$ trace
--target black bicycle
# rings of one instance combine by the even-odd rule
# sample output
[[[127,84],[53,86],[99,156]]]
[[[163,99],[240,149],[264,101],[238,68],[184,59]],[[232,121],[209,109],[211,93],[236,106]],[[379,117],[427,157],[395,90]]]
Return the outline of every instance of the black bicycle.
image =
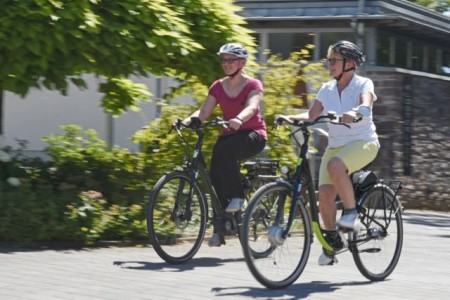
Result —
[[[238,235],[242,216],[240,211],[233,213],[227,213],[221,206],[212,184],[202,151],[205,130],[211,127],[221,127],[228,126],[228,122],[218,118],[209,122],[195,126],[186,126],[179,120],[173,125],[171,130],[175,129],[181,139],[185,154],[182,167],[163,175],[157,182],[151,192],[147,210],[147,225],[150,241],[154,249],[161,258],[171,264],[180,264],[188,261],[196,254],[201,245],[208,227],[208,217],[213,215],[212,222],[222,235]],[[277,179],[278,161],[269,159],[255,159],[247,161],[242,164],[242,182],[248,200],[251,193],[264,184]],[[197,136],[197,140],[193,149],[188,140],[182,132],[186,129],[193,130]],[[208,200],[212,206],[208,210]]]
[[[361,227],[360,231],[339,232],[345,248],[335,248],[325,240],[325,231],[321,228],[315,189],[306,157],[310,133],[308,128],[318,123],[331,122],[331,126],[346,125],[338,122],[336,116],[331,113],[310,122],[293,122],[284,118],[277,118],[276,125],[287,123],[298,128],[291,134],[300,148],[298,162],[293,176],[287,173],[285,179],[266,184],[254,193],[245,212],[242,224],[241,241],[246,262],[253,276],[263,285],[271,289],[279,289],[287,287],[297,280],[306,267],[314,234],[324,249],[333,252],[337,255],[345,251],[350,251],[361,274],[373,282],[383,280],[393,272],[401,255],[403,237],[402,208],[396,193],[401,189],[401,181],[377,179],[372,171],[362,170],[351,174],[354,186]],[[299,142],[295,133],[302,132],[303,142]]]

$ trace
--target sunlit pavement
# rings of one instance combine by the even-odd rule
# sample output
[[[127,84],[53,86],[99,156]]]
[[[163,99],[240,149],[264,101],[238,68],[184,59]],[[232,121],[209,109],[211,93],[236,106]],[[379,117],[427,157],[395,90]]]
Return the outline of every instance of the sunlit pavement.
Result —
[[[404,216],[404,245],[400,261],[393,274],[384,281],[373,283],[364,278],[357,269],[349,253],[341,254],[338,265],[321,267],[316,264],[321,249],[317,241],[313,243],[311,255],[308,264],[301,277],[290,288],[274,291],[266,289],[253,278],[245,263],[239,243],[235,238],[227,238],[227,245],[217,248],[208,248],[206,241],[195,257],[189,263],[174,266],[166,263],[160,259],[151,247],[108,247],[78,250],[35,250],[0,247],[0,299],[187,299],[345,299],[349,297],[355,299],[450,299],[450,213],[410,210],[406,210]]]

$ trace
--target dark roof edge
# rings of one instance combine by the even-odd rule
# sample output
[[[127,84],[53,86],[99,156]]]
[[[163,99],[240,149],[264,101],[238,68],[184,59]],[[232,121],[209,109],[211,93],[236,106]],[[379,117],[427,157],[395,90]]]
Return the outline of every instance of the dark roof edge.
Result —
[[[438,26],[443,24],[432,24],[425,22],[421,19],[414,19],[401,16],[397,15],[351,15],[329,16],[326,15],[322,16],[291,16],[257,17],[248,17],[244,18],[249,22],[256,21],[303,21],[332,20],[350,20],[355,18],[359,20],[404,20],[414,24],[420,25],[446,34],[450,34],[450,26]]]

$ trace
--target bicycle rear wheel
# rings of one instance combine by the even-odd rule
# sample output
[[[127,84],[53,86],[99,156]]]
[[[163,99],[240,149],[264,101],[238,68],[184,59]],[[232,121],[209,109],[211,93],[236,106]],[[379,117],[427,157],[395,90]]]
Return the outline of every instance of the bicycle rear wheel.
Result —
[[[253,276],[263,285],[271,289],[279,289],[287,287],[296,281],[305,267],[309,256],[311,240],[311,228],[307,212],[303,203],[297,204],[295,216],[290,232],[284,237],[282,236],[288,220],[290,207],[292,200],[292,191],[287,185],[279,182],[274,182],[266,185],[258,190],[253,196],[246,210],[242,225],[241,242],[246,262]]]
[[[403,238],[403,227],[400,204],[396,198],[393,190],[382,184],[378,184],[369,190],[361,200],[360,204],[361,212],[361,231],[354,236],[352,254],[357,267],[363,276],[372,281],[379,281],[383,280],[391,274],[395,268],[399,260],[402,248]]]
[[[179,172],[174,172],[165,175],[157,182],[151,193],[148,204],[147,217],[147,225],[150,241],[154,249],[162,259],[171,264],[178,264],[183,263],[189,260],[196,254],[200,247],[203,240],[206,228],[207,216],[207,206],[204,194],[199,188],[185,173]]]

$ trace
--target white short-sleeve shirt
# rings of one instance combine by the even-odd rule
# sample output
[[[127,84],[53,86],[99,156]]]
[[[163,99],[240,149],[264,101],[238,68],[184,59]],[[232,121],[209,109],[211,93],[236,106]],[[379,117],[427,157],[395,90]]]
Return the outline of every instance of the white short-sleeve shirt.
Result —
[[[359,98],[362,93],[367,91],[373,94],[374,102],[377,98],[374,92],[374,85],[371,79],[354,74],[353,78],[340,95],[337,88],[337,81],[333,80],[323,84],[316,97],[317,100],[320,101],[323,107],[323,114],[327,114],[329,111],[333,111],[340,115],[353,109],[359,106],[360,104]],[[376,133],[376,128],[373,122],[372,114],[368,117],[363,117],[362,121],[350,124],[350,129],[344,126],[329,124],[329,135],[328,148],[334,148],[343,146],[352,141],[360,140],[378,142],[378,137]]]

